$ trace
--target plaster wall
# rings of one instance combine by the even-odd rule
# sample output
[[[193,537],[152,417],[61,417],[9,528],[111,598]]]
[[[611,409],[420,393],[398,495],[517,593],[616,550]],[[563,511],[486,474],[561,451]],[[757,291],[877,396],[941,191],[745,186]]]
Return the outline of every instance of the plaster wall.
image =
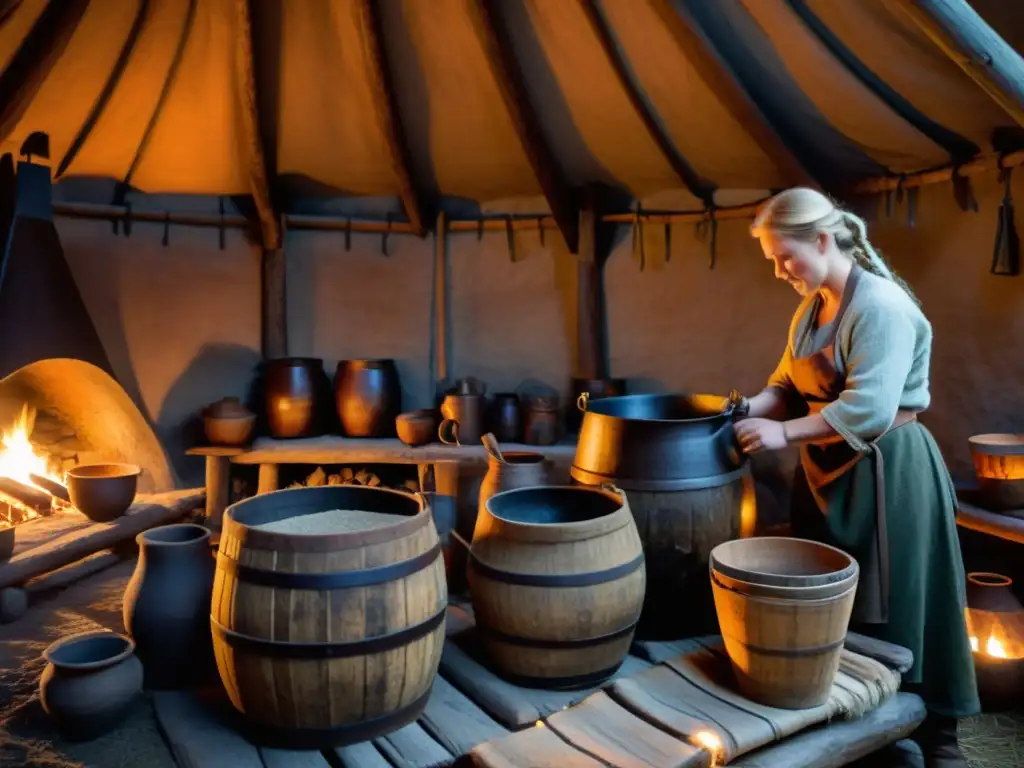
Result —
[[[190,422],[202,405],[226,395],[245,395],[259,358],[259,256],[238,231],[226,231],[223,250],[217,230],[172,227],[165,247],[163,225],[134,224],[131,236],[114,235],[110,223],[57,219],[66,255],[121,381],[154,424],[183,480],[200,481],[202,464],[182,458]],[[633,391],[757,391],[777,361],[797,296],[773,277],[744,221],[724,221],[718,225],[715,267],[709,270],[709,246],[691,225],[672,227],[668,250],[664,227],[645,227],[638,241],[623,227],[605,274],[611,375],[630,378]],[[1001,185],[988,175],[975,181],[980,213],[961,213],[954,203],[950,184],[921,189],[916,228],[906,226],[906,204],[872,222],[872,237],[914,287],[934,325],[933,404],[923,420],[933,430],[956,476],[971,476],[967,437],[974,432],[1024,429],[1024,360],[1016,343],[1024,330],[1024,279],[989,275]],[[290,353],[322,357],[330,374],[339,360],[351,357],[392,357],[398,361],[407,408],[427,406],[432,397],[433,240],[391,235],[384,255],[381,235],[353,235],[347,251],[343,233],[289,232],[287,242]],[[450,294],[449,377],[474,376],[487,382],[490,392],[542,385],[564,390],[572,373],[575,267],[555,232],[522,231],[510,251],[505,232],[451,234],[448,259]],[[757,461],[762,476],[788,477],[792,454]]]

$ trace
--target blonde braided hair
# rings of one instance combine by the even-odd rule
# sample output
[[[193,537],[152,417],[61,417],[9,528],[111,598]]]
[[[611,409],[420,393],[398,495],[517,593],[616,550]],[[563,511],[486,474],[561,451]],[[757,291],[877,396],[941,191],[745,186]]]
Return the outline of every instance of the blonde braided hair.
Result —
[[[838,250],[866,271],[894,282],[901,287],[916,304],[921,304],[910,287],[890,266],[882,255],[869,241],[866,223],[857,215],[841,207],[825,195],[807,187],[795,187],[775,195],[762,205],[751,227],[751,234],[757,238],[768,229],[782,236],[812,243],[822,232],[832,235]]]

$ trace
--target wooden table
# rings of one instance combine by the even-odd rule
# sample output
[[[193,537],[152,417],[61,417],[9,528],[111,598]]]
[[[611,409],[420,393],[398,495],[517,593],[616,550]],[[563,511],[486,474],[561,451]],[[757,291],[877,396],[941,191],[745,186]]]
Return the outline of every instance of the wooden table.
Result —
[[[187,455],[200,455],[206,458],[207,506],[206,513],[207,523],[213,530],[219,530],[230,492],[230,465],[259,465],[258,493],[265,493],[279,489],[279,466],[283,464],[405,464],[418,466],[421,490],[456,496],[460,468],[483,470],[487,464],[487,454],[482,444],[456,446],[434,443],[412,448],[395,439],[357,439],[330,435],[296,440],[258,439],[249,447],[199,447],[188,450]],[[575,440],[550,446],[503,444],[502,451],[528,451],[540,453],[567,468],[574,458],[576,445]]]

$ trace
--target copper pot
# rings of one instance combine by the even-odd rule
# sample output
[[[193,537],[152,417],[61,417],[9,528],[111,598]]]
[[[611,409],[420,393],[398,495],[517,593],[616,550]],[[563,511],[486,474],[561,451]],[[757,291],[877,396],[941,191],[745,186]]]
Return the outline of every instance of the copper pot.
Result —
[[[323,392],[330,387],[321,360],[316,358],[295,358],[276,358],[267,361],[265,376],[265,399],[269,430],[274,438],[296,438],[313,436],[321,431],[318,405],[322,400]]]
[[[349,437],[389,437],[394,435],[396,426],[395,420],[401,409],[401,390],[397,369],[392,359],[375,360],[351,360],[339,362],[335,378],[335,393],[336,405],[344,434]]]

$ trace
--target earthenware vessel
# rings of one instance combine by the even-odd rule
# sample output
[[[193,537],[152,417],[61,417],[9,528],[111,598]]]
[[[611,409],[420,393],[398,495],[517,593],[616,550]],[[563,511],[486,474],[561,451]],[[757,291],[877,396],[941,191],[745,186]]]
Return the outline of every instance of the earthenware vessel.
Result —
[[[243,446],[251,439],[255,426],[256,416],[235,397],[227,397],[208,406],[203,412],[203,425],[205,434],[211,445],[218,446]]]
[[[199,525],[178,524],[159,527],[143,532],[136,537],[140,553],[137,567],[126,588],[123,609],[124,627],[135,642],[137,654],[145,670],[145,687],[160,689],[185,688],[207,679],[214,671],[212,642],[209,619],[215,564],[209,549],[210,531]]]
[[[42,654],[47,663],[40,679],[40,698],[42,706],[65,738],[82,741],[96,738],[112,730],[125,718],[135,698],[142,691],[143,669],[134,653],[135,645],[130,638],[108,631],[95,631],[63,637],[52,644]]]

